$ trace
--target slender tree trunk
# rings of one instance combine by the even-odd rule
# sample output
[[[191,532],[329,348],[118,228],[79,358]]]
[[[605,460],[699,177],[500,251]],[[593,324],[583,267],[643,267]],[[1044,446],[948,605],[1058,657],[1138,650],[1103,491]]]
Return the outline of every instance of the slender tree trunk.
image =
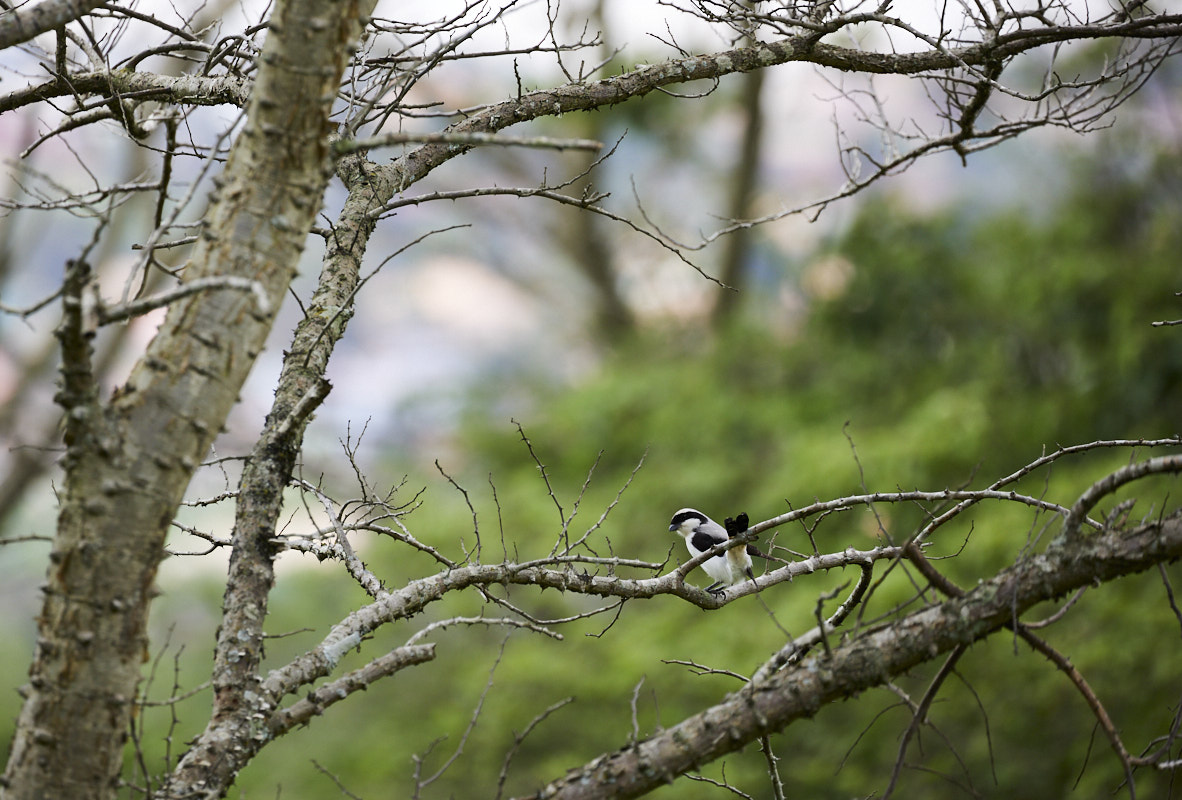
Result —
[[[376,221],[366,212],[380,204],[373,196],[381,187],[389,196],[395,189],[365,175],[358,155],[343,157],[337,169],[351,193],[335,225],[317,289],[285,355],[272,409],[243,471],[232,537],[233,545],[213,668],[214,709],[206,728],[180,760],[162,796],[173,798],[219,797],[269,738],[259,735],[259,720],[271,717],[283,696],[267,692],[258,669],[263,658],[263,629],[274,579],[275,550],[272,540],[308,419],[330,388],[323,376],[335,344],[341,339],[349,314],[340,312],[350,304],[358,284],[361,258]]]
[[[90,275],[82,263],[71,267],[62,328],[63,386],[57,398],[67,411],[65,475],[57,533],[51,555],[35,653],[0,795],[5,800],[112,798],[118,783],[123,751],[145,653],[148,610],[168,528],[191,477],[223,423],[270,330],[274,312],[285,294],[330,174],[328,113],[347,60],[373,3],[279,0],[271,19],[245,126],[231,151],[213,206],[185,278],[239,277],[254,281],[261,294],[229,288],[201,292],[173,305],[145,356],[110,402],[100,402],[90,366],[90,327],[81,301]]]
[[[727,213],[733,221],[750,218],[754,199],[759,187],[759,168],[763,128],[763,106],[761,99],[764,76],[764,70],[756,70],[739,77],[742,82],[740,101],[745,117],[745,122],[739,158],[734,170]],[[741,228],[726,236],[719,278],[722,283],[736,290],[741,290],[744,279],[743,271],[750,258],[753,237],[751,228]],[[734,316],[740,297],[738,291],[719,292],[713,312],[715,327],[724,325]]]
[[[593,214],[572,210],[566,213],[573,213],[572,254],[576,263],[595,289],[597,299],[596,326],[605,341],[614,344],[626,339],[635,330],[635,318],[619,288],[615,252],[611,246],[612,232],[605,230],[605,221]],[[588,12],[589,19],[599,32],[602,52],[609,53],[614,50],[615,38],[610,27],[604,0],[598,0]],[[585,116],[585,137],[604,142],[609,129],[604,115],[594,114]],[[592,188],[591,176],[587,176],[574,185],[575,192],[589,192]]]

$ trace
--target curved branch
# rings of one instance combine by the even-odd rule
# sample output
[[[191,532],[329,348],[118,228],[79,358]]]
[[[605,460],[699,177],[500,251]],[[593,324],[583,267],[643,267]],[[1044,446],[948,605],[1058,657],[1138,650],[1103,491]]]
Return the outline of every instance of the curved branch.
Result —
[[[1100,499],[1126,484],[1152,474],[1182,472],[1182,455],[1171,455],[1151,459],[1124,467],[1110,474],[1094,484],[1084,492],[1072,507],[1064,522],[1062,536],[1071,536],[1077,533],[1087,513],[1098,503]]]
[[[819,625],[790,642],[759,667],[752,677],[752,681],[762,681],[786,665],[797,662],[807,654],[810,649],[826,635],[836,630],[848,616],[861,602],[864,597],[873,577],[872,565],[863,564],[858,582],[847,598],[825,622],[823,627]]]
[[[140,100],[148,99],[185,105],[215,105],[228,104],[245,108],[253,85],[246,79],[233,76],[205,77],[190,75],[172,76],[125,70],[105,70],[74,74],[28,87],[0,96],[0,113],[57,97],[70,96],[98,95]]]
[[[1116,24],[1059,25],[1035,29],[1025,29],[963,47],[908,53],[881,53],[816,42],[816,33],[809,33],[705,55],[696,55],[639,67],[618,76],[587,83],[580,82],[528,93],[489,107],[448,127],[443,133],[494,132],[524,121],[576,111],[591,110],[637,98],[669,85],[716,78],[793,62],[803,62],[850,72],[908,75],[957,68],[987,65],[1048,44],[1084,39],[1125,37],[1168,40],[1182,35],[1182,14],[1166,14]],[[383,168],[398,188],[407,188],[447,160],[468,150],[464,147],[449,145],[423,145]]]
[[[594,759],[539,791],[533,798],[580,800],[638,797],[680,774],[739,749],[770,732],[779,731],[796,720],[814,715],[823,705],[881,685],[895,675],[1008,627],[1020,613],[1040,602],[1058,597],[1087,584],[1112,580],[1182,556],[1182,514],[1126,531],[1108,532],[1074,540],[1069,545],[1026,560],[1003,571],[965,595],[926,608],[832,649],[831,655],[817,654],[762,681],[754,681],[710,708],[638,744]]]
[[[1115,725],[1104,706],[1079,670],[1073,665],[1069,659],[1044,640],[1033,633],[1023,625],[1016,625],[1013,630],[1030,646],[1045,657],[1067,676],[1088,705],[1109,742],[1123,769],[1127,785],[1130,789],[1134,786],[1133,773],[1134,764],[1153,763],[1149,760],[1133,759],[1122,741]]]
[[[863,551],[850,549],[837,553],[823,554],[789,564],[760,577],[758,587],[748,582],[730,587],[721,598],[684,583],[682,568],[656,578],[633,580],[591,575],[570,570],[545,569],[540,562],[472,565],[449,570],[417,580],[353,612],[334,627],[319,645],[286,665],[271,671],[260,688],[270,703],[276,704],[285,696],[332,672],[341,657],[379,627],[391,621],[410,617],[448,593],[470,587],[495,584],[529,585],[597,596],[637,599],[668,595],[680,597],[704,609],[716,609],[736,599],[797,577],[821,571],[900,557],[903,547],[884,547]],[[553,558],[555,563],[567,563],[575,559]]]
[[[1178,437],[1160,439],[1129,439],[1099,440],[1083,444],[1062,447],[1039,458],[991,484],[987,489],[993,491],[1012,484],[1042,467],[1066,456],[1107,448],[1166,447],[1179,446],[1182,442]],[[932,518],[913,539],[914,544],[922,544],[933,531],[979,501],[977,498],[966,498],[938,516]]]
[[[320,715],[328,707],[345,699],[357,691],[366,689],[375,682],[405,668],[435,659],[435,644],[403,646],[375,659],[364,666],[320,687],[292,705],[271,715],[266,724],[271,736],[282,735],[295,726],[307,723],[312,717]]]
[[[794,521],[829,512],[845,510],[858,506],[897,502],[936,502],[950,500],[962,500],[965,504],[985,500],[995,500],[1022,503],[1041,510],[1049,511],[1067,517],[1070,510],[1063,506],[1012,491],[1004,491],[991,488],[983,490],[948,490],[933,492],[926,491],[880,492],[851,496],[811,504],[753,525],[749,529],[751,533],[757,534]],[[1097,522],[1088,519],[1088,524],[1098,528],[1102,526]]]
[[[934,677],[919,704],[913,708],[912,719],[899,741],[898,752],[887,788],[883,792],[884,800],[893,794],[905,763],[906,752],[911,741],[922,725],[928,724],[928,713],[935,698],[947,677],[954,669],[956,664],[967,649],[967,645],[961,644],[953,649]]]
[[[44,0],[31,8],[9,10],[0,15],[0,50],[28,41],[36,36],[61,27],[88,14],[91,10],[103,4],[104,0]]]

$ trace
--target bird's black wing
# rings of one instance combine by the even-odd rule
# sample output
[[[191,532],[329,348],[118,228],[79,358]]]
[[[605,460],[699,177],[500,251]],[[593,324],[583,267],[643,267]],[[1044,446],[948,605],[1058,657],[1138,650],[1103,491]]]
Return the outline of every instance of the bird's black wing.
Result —
[[[697,551],[702,552],[706,551],[723,541],[722,539],[716,538],[707,533],[699,531],[694,533],[689,542]],[[721,553],[715,557],[722,557],[725,555]]]

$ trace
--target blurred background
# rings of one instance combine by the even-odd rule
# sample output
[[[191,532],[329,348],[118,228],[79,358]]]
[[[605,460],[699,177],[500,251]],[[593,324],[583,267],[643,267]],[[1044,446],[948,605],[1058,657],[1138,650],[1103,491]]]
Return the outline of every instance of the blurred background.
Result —
[[[455,225],[390,260],[367,285],[329,373],[335,388],[310,429],[302,475],[342,499],[359,494],[343,441],[368,479],[420,504],[404,521],[418,538],[459,559],[476,545],[475,516],[485,560],[545,556],[561,530],[560,514],[515,423],[529,436],[562,508],[580,532],[595,523],[638,469],[595,540],[608,554],[672,564],[685,556],[666,526],[674,510],[693,505],[720,520],[742,510],[758,521],[817,500],[870,490],[980,488],[1062,444],[1177,434],[1182,337],[1151,322],[1180,318],[1179,254],[1182,250],[1182,70],[1168,61],[1099,133],[1038,130],[969,158],[937,155],[849,200],[721,237],[687,255],[726,290],[623,224],[537,199],[485,198],[408,207],[384,222],[370,249],[368,269],[424,233]],[[748,674],[785,640],[813,626],[819,597],[856,576],[817,575],[707,614],[672,598],[628,604],[621,613],[564,626],[564,641],[478,628],[440,633],[437,661],[383,682],[263,751],[231,796],[299,800],[348,792],[367,799],[412,795],[415,779],[449,766],[422,796],[489,796],[530,791],[572,767],[704,708],[741,683],[673,661]],[[602,205],[623,216],[648,219],[681,242],[826,196],[843,183],[833,125],[865,141],[831,76],[793,67],[729,78],[700,99],[659,96],[538,124],[525,132],[619,143],[613,156],[573,185],[611,193]],[[972,648],[934,709],[899,788],[909,797],[1093,795],[1116,792],[1123,777],[1085,705],[1063,676],[1018,642],[1001,636]],[[4,536],[29,540],[0,549],[0,674],[6,687],[19,686],[30,656],[43,562],[55,520],[54,306],[27,319],[0,318],[0,436],[6,444],[0,500]],[[1182,689],[1178,626],[1157,575],[1091,591],[1047,636],[1090,678],[1134,750],[1170,726]],[[144,692],[153,701],[193,693],[177,705],[146,707],[139,720],[147,770],[160,772],[202,725],[210,700],[204,691],[223,586],[225,553],[166,560]],[[910,715],[900,696],[920,697],[932,673],[920,670],[893,686],[833,707],[773,738],[790,795],[826,798],[868,796],[884,788]],[[367,598],[334,564],[288,553],[281,558],[267,653],[274,666],[314,645],[331,624]],[[91,230],[67,217],[0,218],[3,303],[23,307],[49,292]],[[971,582],[1013,562],[1049,521],[1024,508],[981,507],[936,542],[954,577]],[[427,191],[574,179],[591,164],[587,154],[480,148],[432,174]],[[216,453],[239,455],[261,426],[285,341],[300,311],[289,304]],[[820,550],[865,547],[915,531],[926,510],[904,505],[844,514],[815,532]],[[617,5],[568,7],[603,32],[603,52],[625,47],[618,67],[664,59],[668,51]],[[512,95],[511,76],[459,63],[420,90],[459,108]],[[1130,459],[1126,449],[1068,459],[1022,487],[1065,504],[1096,478]],[[435,571],[432,561],[386,540],[354,542],[389,587]],[[153,328],[149,317],[100,336],[99,351],[114,387]],[[114,138],[73,142],[78,159],[132,179],[146,169],[142,154]],[[703,770],[703,775],[767,797],[764,757],[751,747]],[[431,606],[422,620],[385,629],[349,666],[357,666],[434,619],[482,612],[476,595]],[[507,595],[541,617],[566,617],[592,607],[579,598],[513,589]],[[121,233],[97,259],[117,295],[141,227]],[[878,89],[901,119],[921,112],[921,86],[880,80]],[[0,118],[10,160],[38,136],[34,113]],[[232,512],[225,504],[185,510],[181,521],[225,537]],[[194,501],[234,486],[233,461],[208,468],[193,485]],[[866,622],[914,593],[903,578],[881,587]],[[717,797],[725,790],[682,779],[656,797]],[[310,294],[323,250],[312,242],[295,293]],[[522,61],[530,85],[560,84],[552,63]],[[0,740],[7,742],[20,697],[0,693]],[[1161,480],[1155,507],[1137,506],[1134,516],[1169,509],[1179,487]],[[504,756],[535,717],[570,696],[522,742],[508,771]],[[777,532],[774,545],[810,552],[802,529]],[[1172,796],[1168,776],[1143,776],[1143,796]],[[28,173],[10,169],[6,197],[28,192]],[[203,551],[203,543],[177,531],[175,551]],[[705,51],[723,46],[706,38],[680,42]],[[293,495],[292,531],[303,524]]]

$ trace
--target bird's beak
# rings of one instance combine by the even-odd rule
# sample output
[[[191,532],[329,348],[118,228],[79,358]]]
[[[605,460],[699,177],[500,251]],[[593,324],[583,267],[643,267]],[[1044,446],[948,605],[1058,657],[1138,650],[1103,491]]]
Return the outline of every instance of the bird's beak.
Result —
[[[678,526],[676,524],[672,524],[668,527],[669,532],[674,532],[677,530]]]

